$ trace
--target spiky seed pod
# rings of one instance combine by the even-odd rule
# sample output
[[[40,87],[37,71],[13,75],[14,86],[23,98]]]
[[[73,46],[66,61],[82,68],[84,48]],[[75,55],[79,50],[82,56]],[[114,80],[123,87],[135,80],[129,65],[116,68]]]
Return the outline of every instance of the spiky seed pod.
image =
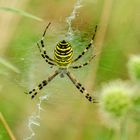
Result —
[[[115,118],[120,118],[124,116],[128,112],[130,108],[132,103],[131,102],[131,87],[126,83],[119,80],[120,81],[117,81],[111,82],[103,86],[101,91],[100,104],[101,109],[104,115],[109,116],[109,117],[114,119]]]

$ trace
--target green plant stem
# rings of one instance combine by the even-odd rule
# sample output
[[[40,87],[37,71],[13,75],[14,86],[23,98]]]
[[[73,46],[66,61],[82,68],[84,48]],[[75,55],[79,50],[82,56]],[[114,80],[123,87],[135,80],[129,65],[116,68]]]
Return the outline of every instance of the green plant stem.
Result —
[[[128,120],[125,116],[121,122],[120,127],[120,140],[128,140],[127,134],[128,136],[127,131],[127,126]]]
[[[9,126],[1,112],[0,113],[0,122],[2,123],[8,134],[11,139],[12,140],[16,140],[16,139],[13,134]]]
[[[114,130],[112,129],[110,129],[109,132],[107,140],[109,140],[113,139],[114,134]]]

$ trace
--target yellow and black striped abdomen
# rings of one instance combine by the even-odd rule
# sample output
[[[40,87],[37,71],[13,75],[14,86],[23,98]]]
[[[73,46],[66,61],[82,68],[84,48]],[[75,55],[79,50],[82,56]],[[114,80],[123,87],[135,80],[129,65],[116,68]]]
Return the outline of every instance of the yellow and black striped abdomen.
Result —
[[[60,66],[65,66],[69,65],[72,61],[73,55],[73,51],[71,45],[71,44],[64,40],[62,41],[60,41],[57,45],[54,50],[54,59],[56,63]]]

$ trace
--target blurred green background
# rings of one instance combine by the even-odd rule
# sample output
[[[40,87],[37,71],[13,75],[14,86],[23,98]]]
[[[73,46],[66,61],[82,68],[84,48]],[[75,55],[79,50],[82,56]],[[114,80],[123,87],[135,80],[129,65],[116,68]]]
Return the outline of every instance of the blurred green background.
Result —
[[[48,54],[53,57],[53,50],[58,41],[62,39],[68,30],[68,26],[65,19],[70,15],[77,0],[26,0],[22,1],[14,0],[8,0],[4,1],[0,0],[0,7],[12,7],[20,9],[43,19],[42,22],[16,13],[3,10],[0,10],[0,111],[4,116],[17,140],[25,138],[31,134],[27,125],[29,116],[36,112],[37,108],[36,104],[39,102],[38,98],[31,100],[29,95],[23,94],[37,85],[41,81],[49,76],[55,69],[49,67],[41,57],[38,49],[36,43],[41,37],[46,25],[51,21],[52,23],[47,32],[46,38],[47,50]],[[140,0],[134,0],[83,0],[81,3],[82,7],[78,11],[77,16],[72,23],[72,27],[75,32],[73,40],[71,41],[74,51],[74,56],[77,56],[86,46],[90,40],[96,24],[98,25],[97,35],[95,39],[95,47],[94,52],[97,56],[88,67],[77,70],[70,70],[80,82],[84,84],[88,91],[93,94],[101,87],[102,83],[116,79],[121,79],[125,80],[129,79],[127,68],[127,63],[129,56],[140,53],[140,7]],[[107,127],[102,119],[102,114],[100,114],[97,104],[89,104],[74,86],[67,77],[62,79],[58,76],[55,80],[48,85],[39,95],[48,94],[49,96],[47,101],[43,101],[42,108],[45,110],[41,112],[40,126],[33,126],[33,130],[37,134],[31,139],[36,140],[98,140],[119,140],[119,134],[113,129]],[[128,140],[139,140],[140,136],[136,130],[140,130],[132,123],[130,124],[128,135]],[[1,123],[0,125],[0,140],[9,140],[9,138]],[[79,63],[85,62],[93,51],[89,51],[86,56],[81,59]]]

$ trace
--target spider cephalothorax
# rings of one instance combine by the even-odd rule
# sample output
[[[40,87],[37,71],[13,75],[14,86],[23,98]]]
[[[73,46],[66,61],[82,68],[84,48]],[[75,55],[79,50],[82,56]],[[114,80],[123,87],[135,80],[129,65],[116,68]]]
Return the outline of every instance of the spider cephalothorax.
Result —
[[[40,53],[42,57],[49,65],[53,66],[57,66],[59,68],[50,76],[49,76],[47,80],[43,80],[37,87],[27,93],[33,95],[30,97],[34,98],[40,90],[56,77],[58,75],[60,75],[60,77],[64,77],[64,75],[67,75],[68,77],[80,92],[91,102],[96,102],[95,98],[94,98],[88,93],[80,82],[76,80],[76,79],[71,73],[69,70],[70,68],[75,69],[81,68],[84,66],[88,65],[95,56],[91,56],[91,58],[86,62],[80,65],[73,65],[73,63],[77,61],[92,47],[93,43],[93,42],[97,28],[97,26],[95,27],[95,31],[90,42],[81,54],[79,55],[74,59],[73,58],[73,51],[72,47],[70,43],[64,40],[63,40],[58,43],[57,44],[54,50],[54,59],[50,58],[47,53],[45,49],[44,40],[45,35],[48,28],[51,23],[49,23],[46,28],[43,34],[43,36],[40,42],[41,46],[41,48],[38,42],[37,44],[40,51]]]

